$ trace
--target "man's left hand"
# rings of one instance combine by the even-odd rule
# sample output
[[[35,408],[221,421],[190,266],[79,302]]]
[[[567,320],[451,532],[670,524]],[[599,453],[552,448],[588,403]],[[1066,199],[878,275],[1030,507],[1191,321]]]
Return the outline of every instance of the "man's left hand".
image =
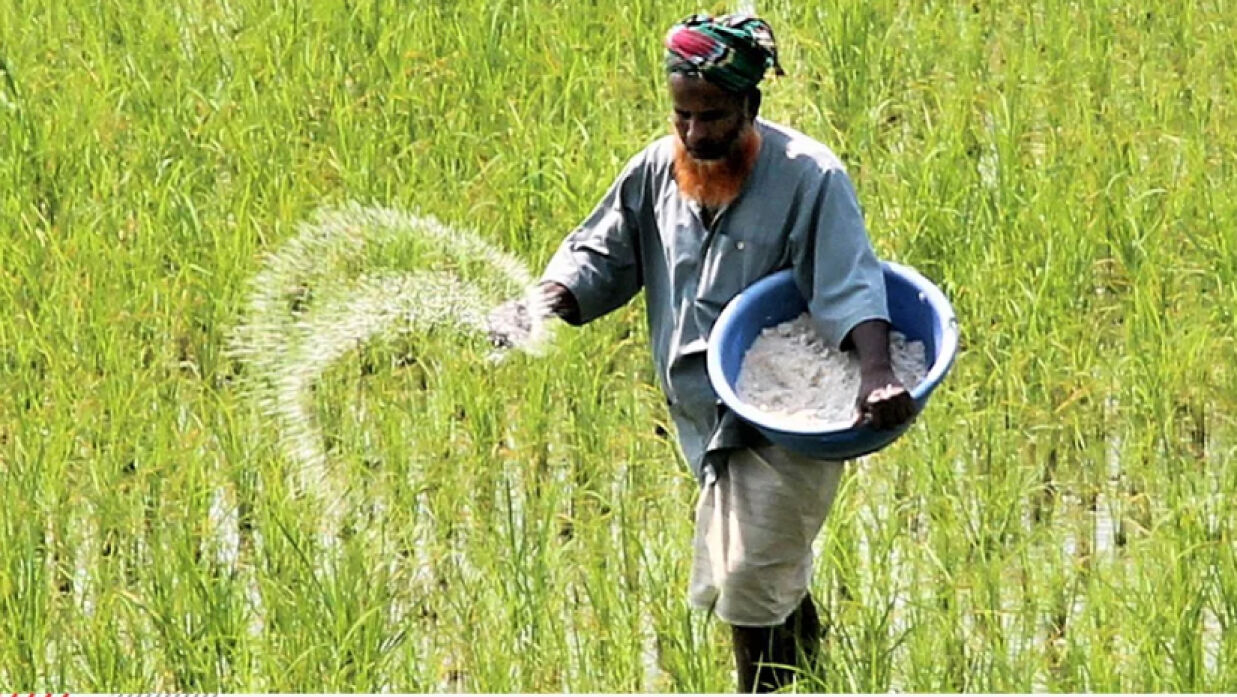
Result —
[[[892,369],[863,371],[856,406],[857,410],[856,425],[865,423],[877,429],[893,429],[911,420],[916,412],[916,405],[909,392],[893,373]]]

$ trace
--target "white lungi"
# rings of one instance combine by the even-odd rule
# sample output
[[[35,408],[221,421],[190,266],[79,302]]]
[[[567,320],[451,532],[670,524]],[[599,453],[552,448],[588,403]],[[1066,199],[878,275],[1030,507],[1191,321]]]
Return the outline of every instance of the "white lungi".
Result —
[[[843,462],[814,460],[772,445],[734,451],[720,476],[705,481],[696,510],[694,557],[689,594],[691,603],[699,609],[711,609],[725,623],[743,626],[770,626],[782,624],[801,602],[808,591],[813,568],[812,543],[827,518],[843,469]]]

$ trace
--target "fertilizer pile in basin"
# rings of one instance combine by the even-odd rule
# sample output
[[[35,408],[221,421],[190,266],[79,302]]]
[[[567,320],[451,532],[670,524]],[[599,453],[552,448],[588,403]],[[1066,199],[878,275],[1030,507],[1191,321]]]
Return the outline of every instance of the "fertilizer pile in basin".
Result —
[[[762,330],[744,357],[736,387],[740,400],[778,417],[786,426],[799,428],[836,427],[841,422],[849,424],[855,417],[855,403],[860,381],[859,357],[852,351],[841,351],[828,347],[815,332],[808,313],[790,321]],[[890,331],[890,353],[894,373],[909,391],[922,381],[927,371],[924,344],[920,341],[912,341],[898,331]]]

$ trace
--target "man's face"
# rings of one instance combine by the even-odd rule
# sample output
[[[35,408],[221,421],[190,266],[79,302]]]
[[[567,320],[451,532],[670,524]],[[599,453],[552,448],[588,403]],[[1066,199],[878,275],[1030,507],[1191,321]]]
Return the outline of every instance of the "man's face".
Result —
[[[673,72],[668,80],[674,110],[672,120],[685,149],[693,159],[709,161],[724,159],[734,151],[744,130],[751,124],[754,116],[748,113],[747,100],[744,95],[729,92],[701,78]]]

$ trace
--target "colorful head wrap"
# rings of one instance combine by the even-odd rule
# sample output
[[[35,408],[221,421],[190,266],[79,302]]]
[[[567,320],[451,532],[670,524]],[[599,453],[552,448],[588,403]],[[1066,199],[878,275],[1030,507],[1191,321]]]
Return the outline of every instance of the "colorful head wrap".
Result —
[[[730,14],[713,18],[706,14],[696,14],[688,17],[672,27],[665,38],[667,71],[695,73],[729,91],[744,92],[756,86],[763,78],[767,69],[773,68],[778,75],[785,74],[778,61],[776,45],[771,28],[764,20],[745,14]]]

